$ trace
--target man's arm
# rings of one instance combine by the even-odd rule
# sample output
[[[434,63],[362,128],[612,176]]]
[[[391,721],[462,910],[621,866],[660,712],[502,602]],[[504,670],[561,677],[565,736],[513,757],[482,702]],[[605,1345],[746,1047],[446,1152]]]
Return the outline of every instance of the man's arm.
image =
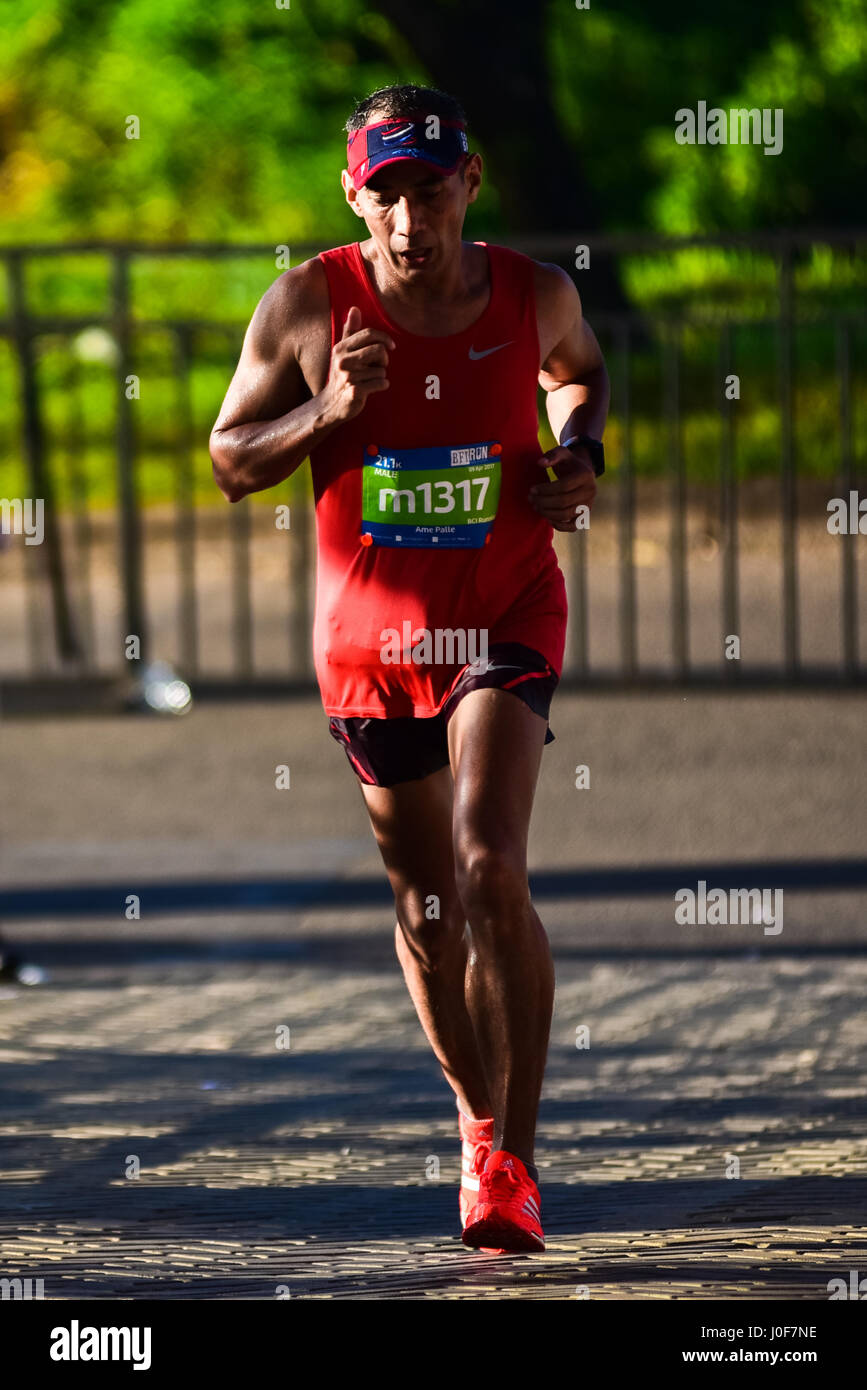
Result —
[[[321,390],[313,395],[302,368],[303,361],[329,360],[330,338],[330,312],[327,288],[321,268],[309,262],[281,276],[263,296],[246,333],[239,363],[210,437],[210,452],[216,484],[231,503],[251,493],[269,489],[291,475],[310,453],[333,429],[362,410],[369,392],[387,389],[388,349],[395,345],[385,332],[361,328],[361,310],[350,308],[340,341],[330,351],[328,375]]]
[[[553,433],[561,441],[582,433],[600,440],[604,431],[610,396],[608,375],[599,345],[587,321],[583,318],[579,294],[570,277],[558,267],[540,263],[536,267],[536,300],[542,363],[538,381],[546,392],[546,410]],[[596,479],[587,450],[570,451],[557,446],[542,457],[540,465],[556,467],[557,481],[542,481],[531,490],[530,501],[558,530],[575,531],[577,506],[591,506],[596,492]]]

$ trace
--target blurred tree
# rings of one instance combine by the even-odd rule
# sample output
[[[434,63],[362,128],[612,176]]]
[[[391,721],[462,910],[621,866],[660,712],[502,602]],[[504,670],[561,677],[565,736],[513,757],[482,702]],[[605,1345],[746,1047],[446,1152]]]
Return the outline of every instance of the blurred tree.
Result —
[[[379,9],[401,28],[439,87],[454,92],[466,110],[472,137],[487,154],[505,222],[511,232],[566,234],[579,238],[602,227],[597,200],[588,182],[575,143],[565,136],[554,102],[546,51],[546,16],[544,10],[527,4],[499,5],[493,11],[489,0],[440,0],[436,6],[407,6],[404,0],[379,0]],[[604,258],[591,261],[593,303],[611,309],[627,307],[612,261]],[[571,257],[562,263],[571,268]]]
[[[611,229],[644,226],[674,234],[771,227],[864,225],[867,209],[867,0],[728,0],[724,7],[691,6],[680,0],[610,0],[603,8],[578,11],[568,5],[551,5],[548,37],[555,102],[570,142],[581,149],[585,170]],[[674,141],[675,113],[680,107],[695,109],[699,100],[723,108],[784,108],[784,148],[780,156],[766,156],[758,146],[680,146]]]
[[[348,110],[365,90],[393,79],[392,37],[385,19],[354,0],[315,0],[283,11],[268,3],[251,7],[242,0],[56,0],[21,0],[0,9],[0,186],[6,229],[18,238],[50,240],[73,236],[202,239],[290,240],[326,236],[356,226],[351,214],[342,211],[338,176],[346,152],[342,126]],[[140,120],[139,139],[127,139],[126,119],[133,114]]]
[[[455,92],[465,104],[490,177],[479,215],[490,233],[654,227],[671,233],[780,224],[863,223],[867,156],[867,0],[734,0],[710,10],[675,0],[615,0],[580,11],[568,0],[441,0],[414,7],[401,0],[306,0],[283,10],[268,0],[71,0],[20,0],[0,4],[0,199],[7,238],[60,240],[74,236],[192,239],[330,239],[356,235],[357,225],[342,203],[336,179],[344,157],[343,121],[356,98],[393,81],[431,81]],[[784,107],[784,152],[772,158],[757,147],[676,145],[673,113],[700,100],[721,106]],[[126,138],[128,116],[140,121],[140,139]]]

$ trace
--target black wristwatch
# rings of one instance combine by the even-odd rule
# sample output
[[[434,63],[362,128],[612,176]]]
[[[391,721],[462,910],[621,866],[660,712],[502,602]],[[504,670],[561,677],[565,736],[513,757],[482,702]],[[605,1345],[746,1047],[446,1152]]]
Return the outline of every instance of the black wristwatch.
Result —
[[[577,434],[562,442],[560,446],[569,449],[573,446],[583,446],[589,453],[595,476],[600,477],[604,472],[605,467],[604,458],[604,447],[602,441],[597,440],[586,434]]]

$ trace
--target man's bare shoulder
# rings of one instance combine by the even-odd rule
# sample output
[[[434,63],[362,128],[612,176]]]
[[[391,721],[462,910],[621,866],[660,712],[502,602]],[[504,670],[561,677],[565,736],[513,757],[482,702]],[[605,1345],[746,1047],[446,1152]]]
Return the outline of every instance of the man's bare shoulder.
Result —
[[[268,361],[285,352],[288,345],[297,347],[302,339],[315,327],[328,328],[330,321],[330,300],[327,278],[321,261],[316,257],[286,271],[275,280],[260,300],[250,325],[250,332],[258,355]]]
[[[563,319],[567,325],[581,314],[581,300],[577,289],[570,275],[558,265],[533,260],[533,264],[535,292],[538,312],[557,319]]]
[[[542,364],[546,362],[550,352],[581,324],[582,314],[580,296],[569,274],[556,264],[533,261],[537,324]]]

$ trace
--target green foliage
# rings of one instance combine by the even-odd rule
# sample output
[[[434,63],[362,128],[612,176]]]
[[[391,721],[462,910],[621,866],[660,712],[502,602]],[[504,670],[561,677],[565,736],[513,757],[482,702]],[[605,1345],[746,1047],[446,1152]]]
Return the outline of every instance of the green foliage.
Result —
[[[644,226],[675,235],[774,226],[864,225],[867,199],[867,0],[728,0],[724,6],[688,6],[680,0],[661,0],[649,6],[642,0],[613,0],[613,4],[581,12],[560,4],[550,9],[549,53],[559,107],[611,229]],[[766,156],[759,145],[681,146],[674,141],[675,111],[695,107],[700,99],[720,108],[784,108],[784,146],[780,156]]]
[[[357,229],[336,182],[344,153],[343,122],[354,101],[378,85],[397,80],[429,80],[424,53],[414,53],[372,0],[298,0],[288,10],[257,0],[17,0],[0,8],[0,181],[7,238],[21,241],[84,237],[196,240],[349,239]],[[681,0],[616,0],[581,12],[565,2],[541,5],[556,105],[610,228],[652,227],[671,233],[790,224],[863,223],[867,156],[867,0],[731,0],[723,7],[688,6]],[[758,146],[677,146],[673,136],[675,111],[701,101],[731,107],[784,107],[784,154],[768,158]],[[128,116],[140,121],[140,139],[126,139]],[[498,176],[526,181],[530,171],[517,167]],[[496,6],[497,21],[508,26],[510,5]],[[520,120],[521,112],[505,109],[502,120]]]
[[[294,0],[289,10],[258,0],[16,0],[0,7],[0,194],[5,242],[58,243],[80,239],[333,244],[354,239],[361,230],[338,185],[345,152],[344,120],[355,101],[377,86],[396,81],[431,81],[424,52],[414,52],[373,0]],[[865,219],[867,148],[867,0],[731,0],[723,7],[690,6],[679,0],[614,0],[579,11],[567,0],[540,2],[555,109],[596,198],[604,229],[694,233],[767,227],[861,225]],[[146,256],[132,262],[131,293],[137,322],[206,319],[217,328],[197,330],[191,387],[197,497],[214,500],[205,443],[253,306],[277,273],[272,254],[215,261]],[[777,312],[777,266],[769,254],[711,249],[625,258],[620,266],[626,291],[651,316],[676,312],[768,318]],[[53,464],[69,485],[69,459],[78,447],[83,482],[97,502],[113,496],[115,393],[97,338],[80,345],[71,356],[60,336],[40,339],[40,376]],[[150,398],[139,442],[142,492],[152,499],[174,496],[182,422],[174,336],[156,332],[135,339]],[[105,257],[66,254],[30,262],[26,287],[32,312],[108,324],[112,270]],[[758,147],[677,145],[674,113],[701,100],[722,107],[784,107],[784,151],[770,158]],[[739,413],[741,466],[748,474],[777,466],[774,343],[760,334],[739,340],[752,385]],[[798,416],[801,465],[829,476],[834,466],[826,441],[834,427],[835,367],[831,342],[806,350],[802,331]],[[867,269],[863,258],[818,243],[793,267],[799,308],[844,311],[863,303]],[[712,350],[693,340],[683,383],[688,467],[695,476],[715,466]],[[667,454],[654,352],[646,347],[632,389],[636,471],[664,471]],[[18,382],[13,354],[0,338],[0,452],[7,492],[20,472]],[[533,170],[502,165],[472,214],[471,236],[507,239],[499,212],[510,178],[532,199]],[[854,369],[855,439],[863,439],[863,342]],[[459,29],[461,3],[430,7]],[[510,3],[492,6],[492,23],[508,27]],[[615,383],[612,459],[621,437]],[[140,121],[140,139],[125,136],[129,116]],[[521,121],[522,111],[506,104],[502,121]],[[538,231],[545,233],[546,208],[538,207]],[[9,310],[0,283],[0,317]]]
[[[0,11],[0,120],[4,134],[1,169],[7,233],[15,240],[53,240],[76,237],[194,240],[283,240],[347,234],[356,222],[342,204],[338,177],[345,158],[344,120],[355,99],[395,77],[395,54],[405,60],[400,41],[382,17],[351,0],[305,0],[288,9],[236,0],[40,0],[19,0]],[[140,139],[126,138],[127,117],[139,117]]]

